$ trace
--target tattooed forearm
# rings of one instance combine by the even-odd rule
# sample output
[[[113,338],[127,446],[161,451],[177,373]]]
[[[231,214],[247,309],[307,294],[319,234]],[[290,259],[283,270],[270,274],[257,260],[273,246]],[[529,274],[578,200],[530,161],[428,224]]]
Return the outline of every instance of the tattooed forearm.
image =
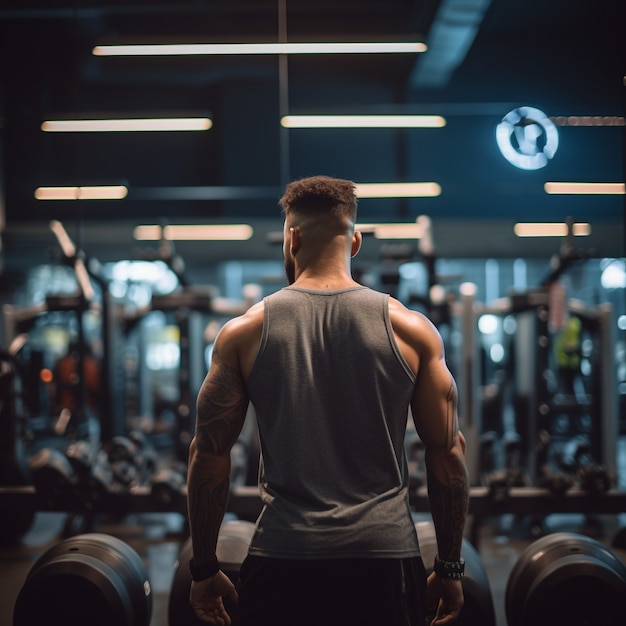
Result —
[[[431,470],[427,475],[428,492],[433,520],[437,533],[437,540],[439,557],[445,560],[458,560],[460,553],[468,505],[468,482],[467,473],[462,471],[452,477],[444,483],[437,476],[435,472]]]
[[[224,454],[229,451],[239,434],[248,404],[247,394],[238,369],[225,364],[221,364],[212,368],[199,393],[197,403],[196,438],[198,447],[204,451],[213,454]]]
[[[188,494],[189,502],[189,509],[194,522],[198,527],[208,529],[208,534],[196,533],[193,537],[193,554],[197,562],[205,562],[214,556],[218,533],[229,496],[229,481],[228,477],[214,486],[210,484],[210,479],[197,482]]]

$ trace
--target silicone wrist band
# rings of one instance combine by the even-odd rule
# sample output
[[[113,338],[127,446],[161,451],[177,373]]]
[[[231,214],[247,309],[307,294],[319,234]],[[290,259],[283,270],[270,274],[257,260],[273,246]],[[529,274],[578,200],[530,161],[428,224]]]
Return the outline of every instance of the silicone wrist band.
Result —
[[[215,557],[208,562],[201,565],[195,565],[193,557],[189,562],[189,569],[191,574],[192,580],[198,582],[210,578],[218,573],[220,569],[218,559]]]

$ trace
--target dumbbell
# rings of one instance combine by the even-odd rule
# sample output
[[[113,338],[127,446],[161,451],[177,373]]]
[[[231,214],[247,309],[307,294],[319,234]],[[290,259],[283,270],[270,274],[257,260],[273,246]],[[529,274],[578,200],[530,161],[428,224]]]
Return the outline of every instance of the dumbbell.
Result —
[[[145,434],[141,430],[135,429],[128,432],[128,438],[135,444],[139,460],[144,472],[149,475],[156,471],[158,463],[158,455],[156,451]]]
[[[510,572],[505,591],[505,608],[508,626],[552,626],[557,623],[569,626],[584,626],[588,624],[626,624],[626,565],[606,546],[593,538],[577,533],[562,532],[547,535],[533,542],[523,551]]]
[[[116,436],[105,443],[104,447],[113,476],[116,482],[123,487],[128,488],[139,485],[147,485],[157,466],[157,459],[156,454],[147,444],[146,440],[137,432],[132,432],[127,436]]]
[[[255,530],[255,523],[243,520],[224,520],[220,528],[216,548],[216,554],[223,572],[230,578],[233,584],[237,584],[240,568],[247,554],[250,543]],[[191,583],[191,577],[188,566],[189,561],[192,555],[192,545],[190,537],[181,546],[170,592],[168,610],[169,626],[202,626],[203,622],[196,617],[189,602],[189,594]],[[237,607],[232,605],[226,597],[224,601],[226,609],[232,620],[232,626],[238,625]]]
[[[570,471],[578,482],[581,489],[593,494],[603,494],[611,489],[612,481],[605,466],[597,462],[592,455],[590,442],[584,437],[578,437],[567,443],[564,453],[562,464]]]
[[[454,623],[460,626],[496,626],[495,608],[489,580],[479,554],[469,541],[464,538],[462,542],[461,556],[465,561],[465,576],[461,578],[465,601],[457,622]],[[422,558],[426,567],[427,575],[431,574],[437,552],[436,535],[434,525],[431,521],[418,521],[415,525],[420,547]],[[437,607],[428,607],[432,619]]]
[[[492,500],[499,501],[507,497],[510,484],[509,475],[507,469],[498,469],[498,455],[499,439],[498,434],[494,431],[487,431],[481,435],[479,443],[479,454],[481,483],[489,488],[489,496]]]
[[[528,486],[529,482],[528,476],[522,464],[522,439],[518,432],[511,431],[505,434],[503,438],[503,446],[505,461],[505,465],[509,474],[509,478],[511,486],[520,487]]]
[[[511,432],[504,435],[502,439],[502,455],[504,459],[504,468],[491,471],[484,474],[482,478],[483,484],[489,488],[489,497],[495,501],[501,501],[507,498],[510,487],[524,487],[529,485],[528,476],[521,464],[521,438],[518,433]],[[488,431],[485,435],[481,444],[485,468],[489,467],[489,462],[495,462],[497,455],[496,451],[497,435]]]
[[[580,485],[582,489],[588,492],[598,494],[603,494],[610,490],[612,482],[607,470],[605,466],[596,461],[593,457],[591,451],[591,446],[589,442],[583,442],[576,448],[575,455],[575,459],[578,466],[576,474]]]
[[[74,501],[77,479],[75,470],[65,454],[54,448],[42,448],[29,458],[28,465],[33,485],[37,493],[51,506],[56,506]]]
[[[479,453],[480,475],[484,477],[488,476],[497,470],[498,463],[497,460],[497,448],[499,441],[498,432],[490,430],[481,434],[479,442]]]
[[[152,612],[152,592],[143,560],[130,546],[118,538],[102,533],[85,533],[62,541],[49,549],[39,557],[30,570],[15,602],[13,616],[13,626],[32,626],[39,623],[48,626],[112,626],[149,626]]]
[[[105,498],[111,488],[112,480],[106,461],[98,460],[98,456],[87,442],[78,441],[71,444],[64,453],[54,448],[42,448],[29,459],[29,466],[33,485],[38,495],[42,497],[48,506],[55,508],[61,508],[68,511],[68,518],[64,526],[63,535],[67,537],[91,530],[93,521],[93,516],[98,504]]]
[[[71,443],[65,453],[75,472],[77,478],[74,489],[76,496],[87,508],[91,508],[116,490],[112,471],[109,465],[106,453],[100,448],[85,440],[79,440]]]
[[[542,429],[539,434],[539,438],[537,448],[537,454],[536,458],[539,469],[538,486],[546,489],[555,495],[563,495],[573,486],[574,482],[572,476],[568,473],[561,471],[550,462],[549,455],[549,449],[551,437],[547,430]]]
[[[165,508],[170,508],[177,511],[182,508],[186,501],[185,496],[186,477],[183,473],[171,468],[162,468],[154,473],[150,480],[150,485],[151,497],[155,503]]]

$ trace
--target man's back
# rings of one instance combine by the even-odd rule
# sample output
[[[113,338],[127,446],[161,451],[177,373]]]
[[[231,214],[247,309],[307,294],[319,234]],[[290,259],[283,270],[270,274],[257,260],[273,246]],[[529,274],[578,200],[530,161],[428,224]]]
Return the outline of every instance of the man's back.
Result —
[[[259,354],[248,381],[249,395],[257,413],[263,452],[261,491],[266,507],[260,521],[261,531],[252,544],[252,554],[306,558],[350,557],[404,557],[418,554],[414,528],[406,505],[408,480],[404,452],[404,437],[409,404],[416,379],[397,348],[389,321],[388,296],[360,286],[338,290],[310,290],[290,286],[265,299],[264,325]]]

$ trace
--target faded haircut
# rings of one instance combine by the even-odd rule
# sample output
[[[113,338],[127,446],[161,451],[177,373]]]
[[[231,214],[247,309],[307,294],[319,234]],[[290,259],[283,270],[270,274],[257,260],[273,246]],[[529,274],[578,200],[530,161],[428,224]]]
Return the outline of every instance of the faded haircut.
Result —
[[[352,181],[325,176],[314,176],[297,180],[288,184],[282,197],[279,202],[283,215],[293,214],[302,215],[327,214],[348,219],[354,222],[356,218],[357,206],[356,186]]]

